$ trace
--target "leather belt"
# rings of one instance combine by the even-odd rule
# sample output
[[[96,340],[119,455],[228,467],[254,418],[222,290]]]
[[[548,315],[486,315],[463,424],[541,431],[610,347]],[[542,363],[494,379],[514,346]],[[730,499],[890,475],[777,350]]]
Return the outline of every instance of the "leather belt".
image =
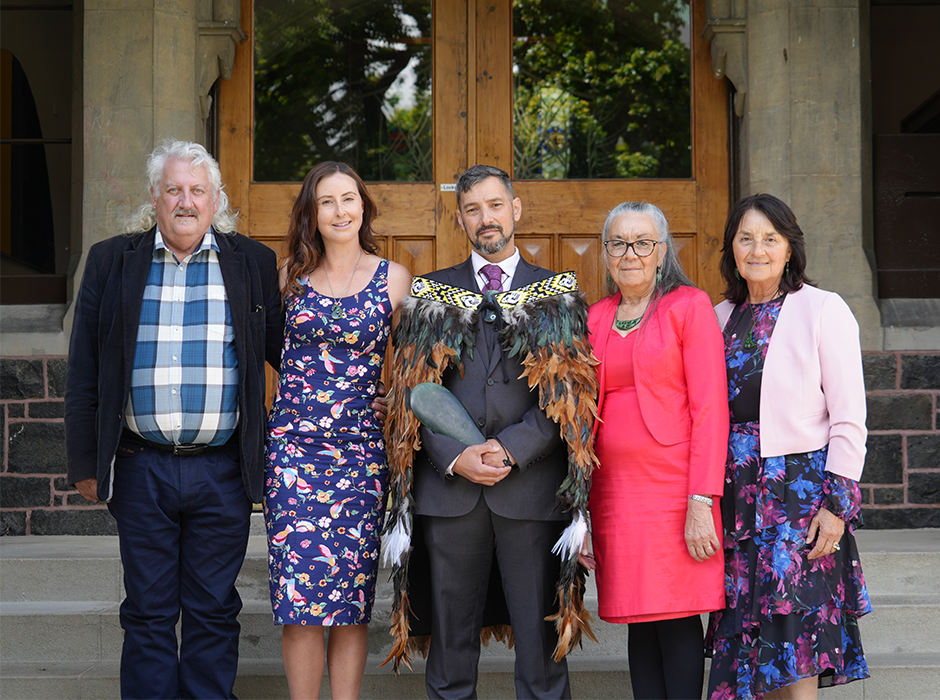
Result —
[[[174,444],[170,445],[152,442],[128,429],[124,429],[122,436],[122,441],[126,441],[142,445],[170,453],[176,456],[197,456],[215,447],[207,444]]]

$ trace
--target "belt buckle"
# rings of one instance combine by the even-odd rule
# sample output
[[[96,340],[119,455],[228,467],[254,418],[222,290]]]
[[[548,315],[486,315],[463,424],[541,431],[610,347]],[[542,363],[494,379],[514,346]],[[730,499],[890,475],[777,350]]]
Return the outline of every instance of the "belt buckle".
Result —
[[[207,449],[207,445],[178,445],[174,444],[172,447],[172,454],[176,456],[195,456],[203,453]]]

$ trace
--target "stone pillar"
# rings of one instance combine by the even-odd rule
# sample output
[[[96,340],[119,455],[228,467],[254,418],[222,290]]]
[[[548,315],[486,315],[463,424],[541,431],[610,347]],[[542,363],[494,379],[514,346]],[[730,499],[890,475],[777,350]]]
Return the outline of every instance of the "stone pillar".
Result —
[[[745,12],[741,2],[710,0],[708,37],[712,40],[717,77],[729,76],[739,93],[736,109],[741,117],[741,193],[766,192],[780,197],[793,208],[807,237],[808,275],[824,288],[838,292],[852,308],[861,327],[862,347],[868,351],[884,347],[880,313],[874,298],[874,273],[865,252],[866,233],[870,242],[870,183],[863,154],[868,153],[863,80],[868,74],[862,48],[862,20],[858,3],[841,0],[763,0],[749,3]]]

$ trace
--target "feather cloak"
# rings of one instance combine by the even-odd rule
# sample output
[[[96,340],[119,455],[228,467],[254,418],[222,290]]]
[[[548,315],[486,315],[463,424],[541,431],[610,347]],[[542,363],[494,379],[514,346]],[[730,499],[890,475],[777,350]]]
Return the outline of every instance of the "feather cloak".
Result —
[[[414,499],[412,493],[414,453],[421,448],[420,423],[409,408],[410,389],[422,382],[440,382],[444,371],[453,366],[463,371],[464,357],[471,357],[476,343],[477,315],[483,306],[497,304],[502,314],[500,335],[503,351],[508,358],[519,358],[530,389],[538,388],[540,408],[557,424],[568,452],[568,474],[555,494],[563,509],[572,512],[572,520],[552,550],[562,558],[560,578],[556,586],[558,612],[547,619],[554,622],[559,636],[554,657],[557,662],[581,643],[583,634],[596,642],[583,601],[586,570],[576,560],[587,533],[587,506],[591,474],[595,464],[592,428],[597,415],[597,364],[588,339],[587,306],[573,273],[564,273],[519,289],[483,295],[416,276],[410,297],[405,300],[394,339],[395,350],[386,434],[389,467],[391,505],[383,536],[383,562],[393,566],[394,601],[391,616],[392,651],[382,665],[393,660],[396,673],[403,662],[411,669],[411,653],[427,654],[429,637],[410,636],[408,574],[412,548]],[[514,645],[509,625],[484,626],[481,635],[484,645],[492,638]]]

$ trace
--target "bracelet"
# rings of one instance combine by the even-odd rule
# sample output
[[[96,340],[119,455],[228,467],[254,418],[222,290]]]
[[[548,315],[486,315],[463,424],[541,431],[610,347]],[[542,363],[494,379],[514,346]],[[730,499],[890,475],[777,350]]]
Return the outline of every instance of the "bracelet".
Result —
[[[710,507],[713,505],[713,500],[711,497],[697,494],[694,494],[689,496],[690,499],[701,502],[705,504]]]

